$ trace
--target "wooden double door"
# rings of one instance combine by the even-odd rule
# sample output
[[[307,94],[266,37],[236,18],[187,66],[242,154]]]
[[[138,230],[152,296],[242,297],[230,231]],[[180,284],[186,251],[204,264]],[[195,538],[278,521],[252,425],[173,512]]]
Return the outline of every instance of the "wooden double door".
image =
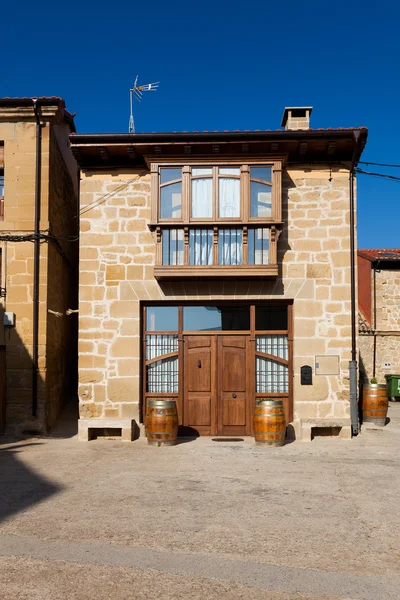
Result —
[[[210,335],[184,335],[183,404],[183,426],[195,428],[201,435],[251,435],[254,398],[254,370],[251,363],[252,354],[249,350],[250,335],[232,334],[214,334]]]

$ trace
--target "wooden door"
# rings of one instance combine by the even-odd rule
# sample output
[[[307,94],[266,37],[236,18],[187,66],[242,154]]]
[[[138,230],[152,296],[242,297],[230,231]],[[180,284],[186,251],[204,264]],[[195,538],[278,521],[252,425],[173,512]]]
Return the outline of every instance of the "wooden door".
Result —
[[[250,354],[248,350],[249,336],[243,335],[220,335],[218,339],[218,422],[217,435],[251,435],[250,403],[251,397],[249,372]]]
[[[183,422],[185,426],[193,428],[203,435],[215,435],[216,429],[216,336],[185,336],[184,341],[184,409]]]

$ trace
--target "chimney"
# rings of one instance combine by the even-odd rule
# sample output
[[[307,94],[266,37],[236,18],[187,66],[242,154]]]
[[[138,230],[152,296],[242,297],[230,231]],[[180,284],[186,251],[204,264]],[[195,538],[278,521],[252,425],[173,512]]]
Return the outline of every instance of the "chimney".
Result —
[[[281,126],[285,128],[285,130],[305,130],[310,128],[310,116],[312,111],[312,107],[285,107],[283,115],[282,120]]]

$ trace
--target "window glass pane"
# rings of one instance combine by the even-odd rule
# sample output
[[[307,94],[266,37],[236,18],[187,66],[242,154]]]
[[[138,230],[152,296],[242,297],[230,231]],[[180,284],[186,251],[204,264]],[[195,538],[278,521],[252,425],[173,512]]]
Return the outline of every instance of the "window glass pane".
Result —
[[[212,175],[212,168],[192,168],[192,176],[207,175]]]
[[[0,175],[0,197],[4,196],[4,176]]]
[[[256,228],[248,230],[248,264],[253,265],[260,265],[269,264],[269,228]]]
[[[192,218],[212,218],[212,179],[205,178],[203,179],[196,179],[192,180]]]
[[[287,306],[256,306],[256,330],[288,330],[288,313]]]
[[[173,331],[178,330],[178,306],[155,306],[146,308],[146,331]]]
[[[162,232],[162,265],[183,265],[184,251],[184,231],[181,229],[167,229]]]
[[[256,356],[256,392],[261,393],[288,393],[288,366],[272,360],[262,357]],[[288,342],[287,335],[258,335],[256,338],[256,352],[262,352],[277,357],[288,360]]]
[[[219,229],[218,234],[218,263],[221,265],[238,265],[242,264],[242,248],[243,244],[242,239],[242,229],[234,228],[232,229]]]
[[[190,265],[213,265],[213,233],[212,229],[191,229],[189,232],[189,261]]]
[[[191,307],[184,307],[183,312],[183,329],[189,331],[208,331],[231,330],[250,330],[250,309],[248,306],[228,307],[204,306],[193,306]]]
[[[161,218],[181,218],[182,214],[181,206],[182,190],[182,182],[174,184],[171,184],[164,187],[160,188],[161,196]]]
[[[161,168],[160,179],[161,184],[176,180],[182,178],[182,169],[180,168]]]
[[[219,174],[222,175],[236,175],[240,176],[240,168],[219,168]]]
[[[251,206],[251,217],[272,217],[272,187],[268,185],[255,182],[251,181],[250,184]]]
[[[219,216],[222,218],[231,218],[240,217],[240,179],[224,178],[219,178]]]
[[[272,171],[271,167],[251,167],[250,170],[250,178],[258,179],[264,181],[268,182],[272,182]]]

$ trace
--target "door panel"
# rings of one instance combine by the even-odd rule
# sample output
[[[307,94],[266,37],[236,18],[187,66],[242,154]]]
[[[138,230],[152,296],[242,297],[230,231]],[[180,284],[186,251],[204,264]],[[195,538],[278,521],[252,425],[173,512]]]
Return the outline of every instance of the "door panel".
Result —
[[[185,336],[184,341],[185,354],[184,369],[184,425],[195,428],[204,435],[211,435],[215,434],[216,400],[216,343],[215,336]]]
[[[219,379],[218,402],[218,435],[245,435],[249,433],[249,425],[247,416],[249,399],[248,394],[248,359],[247,347],[249,336],[242,335],[238,336],[226,336],[220,335],[218,341],[218,367]]]

